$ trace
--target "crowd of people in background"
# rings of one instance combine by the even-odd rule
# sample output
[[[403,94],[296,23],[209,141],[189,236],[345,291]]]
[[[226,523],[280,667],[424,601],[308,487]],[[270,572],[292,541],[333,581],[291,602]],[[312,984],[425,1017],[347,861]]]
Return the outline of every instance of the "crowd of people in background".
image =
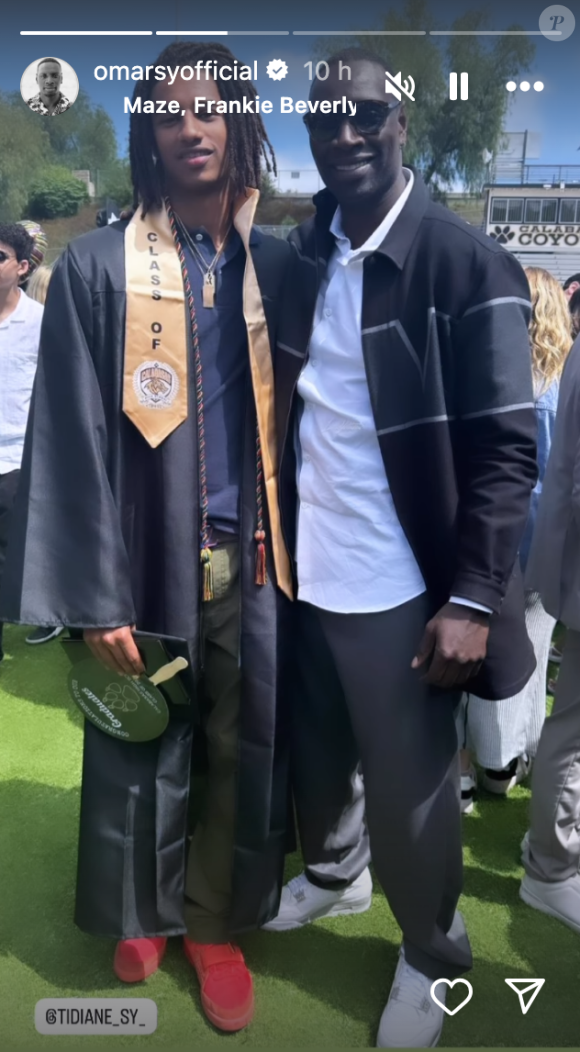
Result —
[[[462,811],[472,811],[477,779],[471,756],[473,752],[482,771],[481,783],[488,792],[503,795],[526,778],[537,750],[546,712],[546,682],[549,656],[555,619],[544,611],[540,594],[526,588],[526,627],[536,655],[536,669],[521,693],[490,706],[488,701],[472,695],[464,696],[458,714],[460,742],[470,747],[462,749]],[[538,506],[550,451],[558,401],[560,377],[572,343],[570,314],[564,292],[555,278],[544,269],[527,267],[526,272],[531,291],[532,315],[530,330],[530,346],[534,379],[535,408],[538,427],[538,480],[532,494],[530,511],[519,553],[520,568],[525,576]]]
[[[41,226],[36,222],[24,220],[17,223],[0,223],[0,582],[6,553],[10,515],[18,483],[28,416],[37,364],[43,308],[46,298],[51,271],[43,262],[47,249],[47,238]],[[26,640],[31,645],[47,642],[63,632],[62,626],[45,627],[31,630]],[[0,622],[0,661],[4,656],[2,643],[3,627]]]
[[[0,576],[4,567],[11,514],[18,483],[26,427],[36,368],[43,311],[42,304],[27,295],[22,287],[27,282],[42,256],[42,242],[35,241],[25,224],[0,224]],[[3,657],[2,628],[0,624],[0,661]]]
[[[465,695],[457,714],[462,772],[461,811],[472,812],[478,781],[473,757],[481,767],[480,783],[489,793],[505,796],[532,772],[531,826],[522,843],[522,861],[525,871],[519,894],[528,905],[559,919],[580,933],[580,665],[580,607],[578,590],[580,563],[580,342],[576,342],[580,304],[580,274],[569,276],[562,288],[551,274],[541,268],[526,268],[532,301],[530,336],[538,427],[538,481],[532,495],[530,514],[518,557],[526,578],[526,625],[536,656],[537,668],[520,694],[493,704],[471,695]],[[557,621],[565,633],[564,654],[551,642]],[[548,659],[563,667],[556,681],[547,681]],[[555,695],[550,716],[546,721],[546,692]]]
[[[313,99],[356,101],[356,115],[317,111],[304,120],[325,190],[315,198],[317,214],[277,245],[252,224],[261,162],[271,148],[260,117],[241,126],[198,115],[197,94],[240,93],[239,84],[136,85],[182,107],[183,121],[130,123],[136,213],[69,246],[51,279],[44,233],[35,223],[0,224],[0,571],[14,558],[4,618],[22,623],[23,612],[40,612],[27,643],[44,643],[63,632],[54,611],[75,610],[67,620],[106,666],[125,675],[144,671],[130,627],[191,640],[192,663],[205,683],[205,729],[210,749],[209,803],[190,844],[188,866],[163,856],[153,891],[139,872],[116,871],[124,899],[117,912],[96,887],[100,864],[116,867],[135,779],[158,815],[168,810],[164,784],[186,805],[190,731],[174,732],[167,752],[139,768],[136,751],[87,727],[77,923],[96,933],[117,931],[115,974],[130,983],[156,971],[170,934],[184,933],[185,952],[200,981],[205,1015],[222,1030],[241,1029],[253,1016],[252,982],[234,933],[253,926],[283,932],[324,916],[362,912],[371,904],[370,860],[403,934],[399,965],[377,1034],[379,1047],[434,1046],[442,1033],[443,1011],[429,996],[433,980],[458,976],[472,966],[468,937],[457,906],[462,886],[460,811],[472,812],[479,787],[503,797],[531,775],[531,824],[522,844],[522,900],[580,931],[580,338],[580,273],[561,284],[543,268],[521,268],[513,256],[431,200],[418,172],[403,165],[407,121],[403,106],[385,93],[381,60],[356,48],[330,60],[328,79],[313,81]],[[164,434],[159,406],[138,385],[144,363],[136,342],[139,253],[164,243],[163,281],[183,282],[187,337],[179,309],[174,315],[173,399],[180,408]],[[281,890],[286,768],[271,759],[286,734],[304,872]],[[294,598],[293,718],[280,728],[276,711],[287,599]],[[31,497],[35,476],[54,489],[54,506],[74,508],[71,552]],[[201,521],[200,566],[184,572],[183,523],[193,508]],[[165,54],[172,63],[230,57],[227,49],[186,44]],[[52,558],[54,598],[43,580],[24,586],[30,559]],[[115,845],[97,851],[104,825],[91,797],[108,800]],[[192,413],[179,400],[190,351],[196,360]],[[552,713],[545,719],[549,655],[561,660]],[[149,557],[161,544],[172,595]],[[148,921],[125,912],[127,880]],[[83,566],[107,565],[101,596],[89,572]],[[115,468],[95,441],[106,423]],[[73,346],[76,359],[60,390],[57,380]],[[42,365],[27,433],[42,328]],[[337,76],[339,58],[354,68],[347,85]],[[123,389],[123,357],[132,353],[133,373]],[[180,602],[203,592],[200,615]],[[109,796],[111,770],[128,786]],[[101,509],[97,532],[82,505]],[[243,717],[242,698],[252,698],[252,723]],[[228,362],[223,376],[214,367],[218,353]],[[95,274],[100,273],[99,297],[90,298]],[[73,428],[65,404],[80,411]],[[127,327],[117,304],[126,296]]]
[[[567,279],[563,286],[564,291],[569,303],[569,308],[572,319],[572,331],[574,339],[579,334],[580,330],[580,274],[574,274]]]

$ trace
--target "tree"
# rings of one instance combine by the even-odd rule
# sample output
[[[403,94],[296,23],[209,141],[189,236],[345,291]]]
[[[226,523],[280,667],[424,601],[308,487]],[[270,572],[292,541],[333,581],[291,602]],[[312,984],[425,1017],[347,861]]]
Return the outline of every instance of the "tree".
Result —
[[[45,126],[47,122],[41,123],[37,115],[33,114],[21,100],[21,108],[15,108],[9,97],[0,93],[0,221],[16,221],[22,217],[28,200],[29,190],[37,172],[45,166],[51,154],[50,140]]]
[[[96,194],[98,198],[111,198],[121,209],[131,205],[133,198],[133,188],[131,178],[130,165],[128,159],[119,159],[104,169],[99,167],[95,173],[96,185]]]
[[[508,36],[491,37],[471,36],[431,37],[416,36],[356,38],[357,45],[377,52],[394,75],[401,71],[404,77],[412,76],[415,82],[415,102],[408,102],[406,108],[409,119],[408,140],[404,150],[405,161],[421,169],[426,182],[439,191],[460,180],[470,190],[479,189],[486,173],[482,153],[485,148],[495,153],[501,143],[504,121],[511,95],[505,89],[506,80],[513,79],[530,66],[536,49],[528,37]],[[405,0],[401,11],[388,11],[381,26],[386,30],[434,30],[448,27],[437,23],[429,0]],[[452,101],[448,98],[449,71],[469,72],[469,98],[468,102]],[[487,13],[480,11],[470,11],[453,21],[451,28],[457,31],[482,30],[488,27]],[[323,58],[353,43],[350,37],[337,44],[337,38],[323,39],[316,44],[317,58]],[[508,28],[514,30],[522,27],[513,25]]]
[[[88,193],[85,183],[73,176],[67,168],[59,166],[51,166],[40,172],[31,187],[28,205],[28,211],[33,218],[46,219],[76,215],[81,204],[85,204],[88,200]]]
[[[118,159],[116,136],[112,120],[103,108],[92,103],[86,93],[81,90],[75,103],[69,110],[55,118],[40,118],[29,110],[18,92],[0,94],[0,220],[21,218],[26,210],[32,186],[45,178],[47,169],[56,166],[67,169],[69,174],[73,170],[88,169],[97,176],[98,191],[122,199],[121,204],[128,203],[132,197],[127,162]],[[44,207],[35,197],[37,208]]]
[[[74,104],[64,113],[55,118],[44,121],[50,144],[51,157],[45,159],[73,170],[105,168],[114,163],[117,157],[117,141],[113,122],[102,106],[93,104],[85,91],[81,89]],[[31,113],[18,92],[11,94],[10,101],[19,114]]]
[[[56,120],[52,120],[49,133],[54,154],[58,159],[58,163],[73,169],[87,169],[106,168],[117,159],[117,143],[113,122],[102,106],[93,104],[85,91],[81,89],[73,106]]]
[[[261,174],[261,179],[260,198],[262,203],[269,200],[273,199],[277,191],[277,184],[273,175],[264,168],[263,167]]]

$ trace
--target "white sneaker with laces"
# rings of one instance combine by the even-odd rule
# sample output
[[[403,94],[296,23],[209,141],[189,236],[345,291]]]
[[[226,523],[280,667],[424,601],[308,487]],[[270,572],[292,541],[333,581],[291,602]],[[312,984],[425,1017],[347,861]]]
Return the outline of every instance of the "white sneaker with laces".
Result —
[[[372,880],[368,866],[357,879],[344,888],[336,891],[320,888],[310,882],[304,872],[292,879],[282,890],[280,908],[276,917],[262,926],[264,930],[281,932],[299,928],[312,921],[324,917],[361,913],[369,909],[372,903]]]
[[[431,999],[430,992],[433,980],[418,971],[407,963],[402,948],[388,1001],[380,1020],[376,1046],[380,1048],[429,1048],[437,1045],[441,1035],[444,1019],[444,1010]],[[445,1003],[447,984],[442,984],[437,990],[437,997]]]
[[[580,933],[580,874],[576,874],[562,881],[544,882],[533,878],[525,873],[520,886],[520,898],[530,906],[561,921],[576,932]]]

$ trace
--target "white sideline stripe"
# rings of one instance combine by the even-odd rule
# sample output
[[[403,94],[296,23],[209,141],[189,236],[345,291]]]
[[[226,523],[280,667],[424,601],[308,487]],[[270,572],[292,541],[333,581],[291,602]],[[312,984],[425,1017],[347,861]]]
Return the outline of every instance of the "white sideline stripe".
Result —
[[[361,330],[361,335],[370,335],[380,331],[383,331],[395,326],[397,322],[390,321],[392,322],[383,323],[379,325],[367,328]]]
[[[462,415],[459,419],[466,420],[492,415],[496,415],[516,410],[535,408],[535,402],[529,403],[520,403],[497,408],[495,409],[478,411],[473,413]]]
[[[376,326],[366,328],[361,330],[361,335],[372,335],[378,332],[394,327],[402,334],[406,337],[405,331],[401,324],[399,318],[394,321],[386,322]],[[427,311],[428,315],[435,315],[445,321],[450,323],[454,320],[451,316],[440,311],[433,307],[429,307]]]
[[[401,431],[413,427],[424,424],[444,422],[452,422],[457,419],[466,420],[505,413],[513,410],[535,408],[535,403],[521,403],[490,410],[479,411],[474,413],[466,414],[459,417],[444,415],[418,419],[407,423],[377,430],[378,437],[391,433]]]
[[[278,342],[277,346],[288,353],[299,358],[306,358],[306,352],[299,352],[298,350],[294,349],[287,345]]]
[[[519,304],[531,308],[531,301],[518,297],[499,297],[474,306],[466,310],[462,317],[462,319],[473,313],[490,307],[513,303]]]
[[[423,418],[399,425],[378,430],[376,434],[380,437],[387,434],[400,431],[423,424],[452,421],[456,419],[454,416],[442,415],[434,417]]]

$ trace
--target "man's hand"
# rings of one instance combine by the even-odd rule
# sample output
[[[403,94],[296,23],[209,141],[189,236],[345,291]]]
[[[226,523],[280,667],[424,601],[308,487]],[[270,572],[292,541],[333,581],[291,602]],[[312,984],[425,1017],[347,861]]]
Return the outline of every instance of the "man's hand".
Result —
[[[453,603],[447,603],[427,624],[419,649],[412,663],[414,669],[425,665],[432,658],[425,679],[427,683],[446,689],[459,688],[472,676],[477,672],[486,655],[489,630],[489,615],[469,607]]]
[[[93,654],[104,666],[118,674],[137,676],[146,671],[132,634],[136,626],[127,626],[118,628],[85,629],[83,633],[84,640]]]

